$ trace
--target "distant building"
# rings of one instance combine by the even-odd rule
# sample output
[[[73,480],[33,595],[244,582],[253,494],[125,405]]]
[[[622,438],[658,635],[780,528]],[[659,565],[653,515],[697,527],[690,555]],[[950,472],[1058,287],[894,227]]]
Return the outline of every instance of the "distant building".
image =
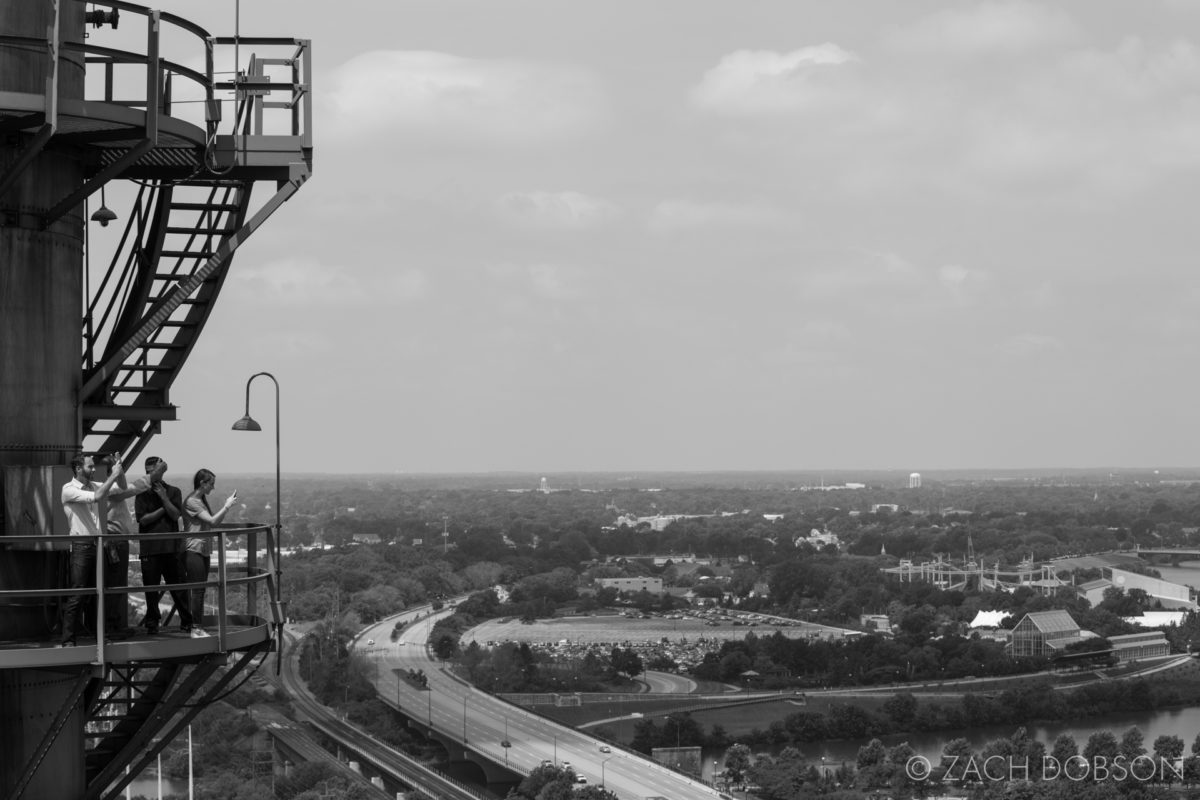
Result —
[[[606,588],[610,587],[622,592],[638,593],[644,590],[652,594],[661,594],[663,590],[662,577],[646,577],[599,578],[596,584]]]
[[[1151,599],[1160,603],[1164,609],[1180,609],[1195,610],[1199,607],[1197,603],[1196,590],[1189,586],[1114,568],[1104,567],[1103,573],[1113,586],[1127,592],[1134,588],[1143,590]]]
[[[1170,646],[1162,631],[1154,631],[1107,637],[1115,653],[1121,662],[1166,655],[1170,654]]]
[[[1017,624],[1011,632],[1011,652],[1014,657],[1049,657],[1082,639],[1082,632],[1079,626],[1065,610],[1053,610],[1049,611],[1027,613]]]
[[[871,509],[871,513],[876,513],[882,510],[886,510],[895,513],[899,512],[900,508],[899,504],[883,503],[876,504],[872,504]]]
[[[1114,585],[1110,580],[1100,578],[1080,584],[1076,587],[1076,595],[1087,600],[1093,608],[1097,607],[1104,599],[1104,592]]]
[[[793,545],[798,547],[802,544],[806,543],[817,549],[830,545],[840,548],[840,539],[837,534],[828,531],[812,528],[807,536],[796,536],[793,540]]]
[[[660,514],[649,516],[638,517],[628,514],[621,514],[616,521],[617,527],[626,527],[635,528],[646,524],[652,531],[661,532],[669,525],[679,520],[696,519],[704,519],[716,516],[712,514],[672,514],[668,515]],[[733,516],[732,512],[726,512],[720,516]]]
[[[884,614],[862,614],[860,617],[860,627],[869,630],[873,630],[881,632],[890,632],[891,628],[888,616]]]
[[[920,473],[914,472],[910,474],[908,481],[908,488],[912,489],[921,488],[921,477]]]

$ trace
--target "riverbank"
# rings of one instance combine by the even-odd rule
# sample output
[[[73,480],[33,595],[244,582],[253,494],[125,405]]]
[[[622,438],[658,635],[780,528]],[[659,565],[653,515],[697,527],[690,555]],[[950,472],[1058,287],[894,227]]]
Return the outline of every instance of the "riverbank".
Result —
[[[915,739],[936,750],[935,743],[986,730],[990,738],[1009,734],[1018,726],[1099,730],[1134,719],[1138,725],[1157,719],[1155,726],[1185,711],[1194,711],[1200,722],[1200,666],[1193,661],[1177,659],[1153,672],[1145,669],[1125,678],[1097,680],[1080,687],[1055,687],[1044,679],[1003,692],[980,693],[964,690],[917,693],[904,686],[893,687],[890,692],[834,692],[756,700],[751,711],[745,705],[693,706],[685,711],[707,734],[720,729],[728,741],[740,741],[760,750],[789,744],[805,751],[819,747],[828,757],[841,759],[875,736],[897,742]],[[658,725],[665,724],[665,716],[685,709],[642,709],[587,726],[594,732],[624,744],[633,741],[639,724],[648,718]],[[1196,729],[1170,732],[1191,741]],[[903,705],[891,702],[900,695],[912,695]],[[1073,689],[1074,694],[1061,694],[1063,688]]]

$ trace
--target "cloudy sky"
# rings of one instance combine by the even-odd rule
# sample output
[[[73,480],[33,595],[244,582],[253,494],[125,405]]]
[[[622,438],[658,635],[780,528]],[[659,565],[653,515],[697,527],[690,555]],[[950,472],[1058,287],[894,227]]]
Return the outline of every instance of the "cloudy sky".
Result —
[[[218,308],[172,394],[181,414],[151,446],[175,462],[243,473],[273,470],[271,389],[258,381],[252,410],[269,432],[257,438],[227,431],[242,411],[245,378],[267,369],[283,384],[284,471],[375,472],[1023,467],[1186,466],[1198,464],[1196,353],[1200,338],[1199,205],[1200,184],[1200,9],[1182,0],[1056,2],[717,0],[343,0],[332,4],[242,0],[241,33],[305,37],[314,40],[316,156],[313,180],[240,250]],[[220,34],[233,33],[234,1],[160,4]]]

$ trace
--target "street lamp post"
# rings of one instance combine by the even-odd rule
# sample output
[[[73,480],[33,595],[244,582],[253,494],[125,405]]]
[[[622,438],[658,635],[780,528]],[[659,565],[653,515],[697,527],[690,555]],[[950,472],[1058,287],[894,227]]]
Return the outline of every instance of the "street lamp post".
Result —
[[[503,737],[501,745],[504,750],[505,764],[507,767],[508,763],[508,751],[511,746],[508,736],[508,720],[506,715],[504,719],[505,727],[504,739]]]
[[[464,694],[463,699],[463,741],[465,745],[468,742],[467,735],[467,695]]]
[[[258,377],[263,376],[270,378],[275,387],[276,434],[275,441],[275,511],[274,544],[272,556],[275,582],[275,605],[280,621],[276,632],[277,646],[276,675],[280,674],[283,645],[283,625],[286,621],[283,616],[281,581],[281,537],[282,533],[281,514],[281,478],[280,389],[278,381],[270,372],[259,372],[249,378],[246,385],[246,400],[244,417],[233,424],[232,429],[236,431],[262,431],[261,425],[250,416],[249,412],[251,383]],[[248,610],[252,616],[256,613],[252,588],[248,586]],[[255,548],[247,548],[247,565],[248,569],[254,566]]]
[[[608,760],[611,760],[612,756],[608,757],[610,758],[605,758],[601,763],[602,772],[601,781],[601,788],[605,788],[605,768]]]

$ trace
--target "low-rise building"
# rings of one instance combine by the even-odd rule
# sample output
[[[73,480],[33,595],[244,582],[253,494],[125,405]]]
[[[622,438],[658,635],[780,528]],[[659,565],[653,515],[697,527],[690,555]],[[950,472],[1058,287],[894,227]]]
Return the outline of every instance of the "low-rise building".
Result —
[[[661,577],[641,576],[637,577],[601,578],[596,581],[601,587],[614,588],[621,592],[627,592],[638,593],[644,590],[652,594],[661,594],[663,590],[663,582]]]
[[[1048,657],[1081,640],[1082,636],[1080,627],[1065,610],[1052,610],[1027,613],[1013,629],[1011,635],[1011,654],[1015,657]]]
[[[1121,662],[1166,655],[1170,654],[1170,645],[1162,631],[1154,631],[1107,637],[1115,654]]]
[[[1113,586],[1113,582],[1107,579],[1101,578],[1079,584],[1076,588],[1076,594],[1080,597],[1087,600],[1093,608],[1097,607],[1104,599],[1104,592]]]

